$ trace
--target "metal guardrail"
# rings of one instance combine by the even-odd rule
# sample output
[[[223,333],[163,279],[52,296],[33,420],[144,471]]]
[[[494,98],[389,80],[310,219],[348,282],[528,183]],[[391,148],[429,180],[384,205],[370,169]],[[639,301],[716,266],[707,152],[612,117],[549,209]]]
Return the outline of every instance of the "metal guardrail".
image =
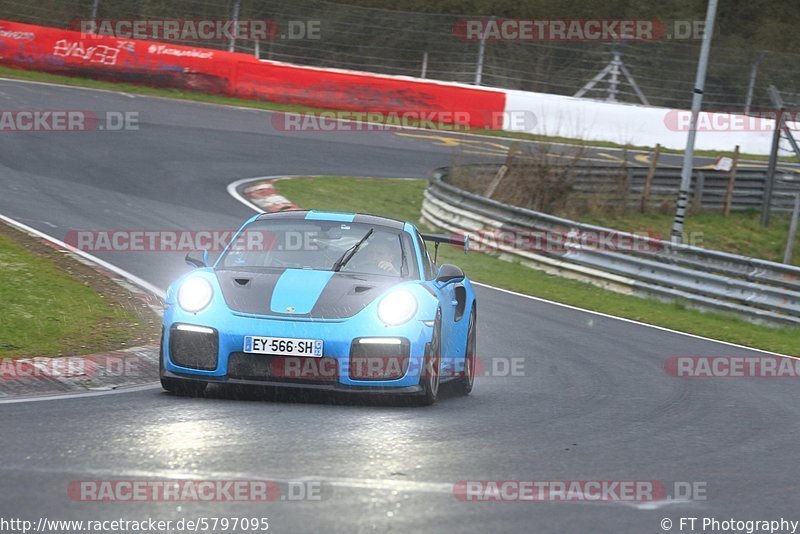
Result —
[[[588,165],[565,166],[574,193],[581,195],[601,194],[610,201],[624,202],[632,207],[639,206],[649,168],[642,166]],[[694,206],[712,209],[723,209],[730,172],[705,169],[695,169],[692,176],[690,199]],[[736,173],[731,206],[732,210],[759,210],[762,205],[767,173],[766,168],[753,169],[741,166]],[[677,195],[681,178],[681,168],[658,167],[653,176],[649,197],[649,205],[654,206],[664,200],[673,201]],[[771,207],[772,211],[791,211],[793,206],[793,196],[800,192],[800,172],[783,172],[778,168]],[[497,165],[493,164],[462,165],[462,169],[490,179],[497,171]],[[518,161],[515,166],[518,170],[526,165]]]
[[[696,307],[737,313],[759,322],[784,325],[800,325],[800,268],[783,264],[682,244],[678,245],[645,236],[582,223],[502,203],[458,188],[446,182],[448,169],[438,169],[425,192],[422,210],[423,219],[434,225],[458,234],[469,234],[472,242],[480,246],[510,254],[532,263],[545,270],[631,293],[642,293],[672,300],[680,300]]]

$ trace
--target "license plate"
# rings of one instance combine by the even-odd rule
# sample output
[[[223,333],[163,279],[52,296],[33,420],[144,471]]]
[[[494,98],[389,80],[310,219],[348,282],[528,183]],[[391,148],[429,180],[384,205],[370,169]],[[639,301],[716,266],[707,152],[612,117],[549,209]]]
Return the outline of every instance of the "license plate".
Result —
[[[250,353],[285,356],[323,357],[323,340],[295,338],[286,338],[259,336],[245,336],[244,341],[244,353]]]

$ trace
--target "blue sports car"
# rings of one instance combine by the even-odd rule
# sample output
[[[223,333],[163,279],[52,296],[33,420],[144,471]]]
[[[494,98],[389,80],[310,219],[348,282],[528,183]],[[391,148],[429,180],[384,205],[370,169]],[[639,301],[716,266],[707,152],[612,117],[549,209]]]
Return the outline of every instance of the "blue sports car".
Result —
[[[371,215],[313,211],[290,211],[257,215],[246,221],[213,265],[207,254],[187,254],[186,261],[196,268],[169,286],[163,318],[160,371],[162,388],[179,395],[200,395],[209,383],[276,386],[340,391],[410,395],[421,404],[434,404],[444,381],[465,395],[473,389],[476,365],[476,299],[472,286],[460,268],[451,264],[435,265],[439,243],[468,247],[467,237],[421,234],[412,223]],[[430,256],[425,241],[435,243],[434,260]]]

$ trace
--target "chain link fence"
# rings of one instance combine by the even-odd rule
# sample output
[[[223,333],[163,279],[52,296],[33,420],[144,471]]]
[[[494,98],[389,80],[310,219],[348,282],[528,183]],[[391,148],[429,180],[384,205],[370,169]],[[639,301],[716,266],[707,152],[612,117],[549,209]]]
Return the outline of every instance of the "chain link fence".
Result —
[[[258,54],[260,58],[314,66],[340,68],[399,75],[420,76],[435,79],[468,83],[475,83],[480,43],[457,38],[453,29],[456,22],[467,17],[406,12],[354,6],[323,0],[120,0],[0,0],[0,19],[66,28],[71,21],[91,19],[94,9],[98,18],[120,20],[164,19],[229,20],[237,6],[239,20],[272,19],[284,28],[288,21],[319,21],[320,39],[274,39],[267,42],[237,41],[236,51]],[[657,41],[618,43],[549,41],[545,42],[486,41],[481,85],[573,96],[611,61],[615,49],[651,105],[682,108],[689,108],[700,41],[661,40]],[[759,50],[736,49],[713,46],[704,101],[705,109],[736,111],[745,109],[752,68],[759,57]],[[800,55],[768,52],[759,60],[751,109],[771,108],[767,87],[771,84],[786,92],[800,93]],[[619,101],[640,102],[633,88],[622,78],[616,96]],[[605,98],[608,81],[602,81],[586,97]],[[176,41],[211,48],[227,49],[227,43]]]

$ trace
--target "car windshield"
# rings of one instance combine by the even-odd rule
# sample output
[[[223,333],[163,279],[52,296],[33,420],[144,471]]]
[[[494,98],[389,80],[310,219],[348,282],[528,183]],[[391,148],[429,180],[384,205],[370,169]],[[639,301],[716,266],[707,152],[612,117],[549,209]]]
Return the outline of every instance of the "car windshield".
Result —
[[[298,269],[333,270],[346,254],[351,256],[341,267],[340,272],[371,274],[409,278],[419,276],[412,243],[408,234],[400,230],[373,224],[296,219],[284,220],[259,220],[249,224],[217,264],[219,268],[250,270],[269,269]],[[362,239],[364,240],[354,253],[351,249]]]

